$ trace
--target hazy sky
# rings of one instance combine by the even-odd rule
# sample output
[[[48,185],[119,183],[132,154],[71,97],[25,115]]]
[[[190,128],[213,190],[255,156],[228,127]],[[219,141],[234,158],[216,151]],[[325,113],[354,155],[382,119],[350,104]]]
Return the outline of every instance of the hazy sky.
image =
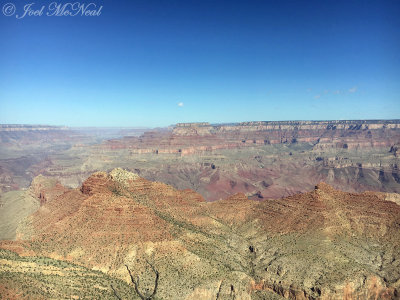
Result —
[[[257,120],[352,119],[400,118],[400,1],[329,1],[325,0],[307,1],[189,1],[150,0],[136,1],[80,1],[85,4],[94,3],[102,8],[100,16],[45,16],[50,1],[36,1],[32,8],[38,9],[46,5],[42,16],[28,16],[18,19],[16,15],[23,15],[23,6],[34,1],[1,1],[3,13],[0,12],[0,123],[33,123],[74,126],[164,126],[179,122],[207,121],[215,123]],[[16,11],[12,16],[4,16],[4,4],[10,2],[15,3]]]

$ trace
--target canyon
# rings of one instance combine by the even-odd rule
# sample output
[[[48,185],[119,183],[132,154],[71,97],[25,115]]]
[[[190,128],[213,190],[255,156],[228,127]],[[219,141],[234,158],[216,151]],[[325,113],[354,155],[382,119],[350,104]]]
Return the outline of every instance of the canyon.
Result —
[[[230,124],[182,123],[165,128],[117,128],[111,129],[73,128],[38,125],[0,125],[0,294],[7,299],[89,298],[116,299],[115,292],[124,299],[137,298],[125,265],[140,278],[142,288],[152,290],[154,283],[153,266],[160,274],[156,299],[397,299],[399,295],[400,172],[399,168],[400,120],[356,120],[352,121],[310,121],[246,122]],[[39,288],[34,291],[24,283],[28,280]]]
[[[316,121],[248,122],[232,124],[185,123],[149,131],[144,129],[114,131],[114,135],[101,130],[90,130],[59,128],[48,130],[32,130],[28,127],[22,131],[18,126],[4,128],[1,132],[0,188],[2,192],[27,188],[34,177],[40,174],[56,178],[69,187],[77,187],[93,172],[121,167],[137,172],[144,178],[165,182],[179,189],[190,188],[200,193],[209,201],[225,198],[233,193],[242,192],[253,198],[281,197],[308,190],[320,181],[325,181],[339,189],[360,192],[367,190],[391,192],[400,192],[400,185],[398,149],[400,141],[400,120],[368,120],[364,121]]]

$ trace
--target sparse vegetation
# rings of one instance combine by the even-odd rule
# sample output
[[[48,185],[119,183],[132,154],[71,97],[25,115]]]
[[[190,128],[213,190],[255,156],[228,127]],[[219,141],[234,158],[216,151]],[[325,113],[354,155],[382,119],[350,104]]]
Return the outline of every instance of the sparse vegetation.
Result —
[[[0,259],[2,263],[0,265],[0,299],[7,299],[9,295],[16,293],[28,298],[29,299],[70,299],[75,297],[77,299],[115,299],[113,293],[108,289],[111,284],[117,288],[122,296],[126,299],[132,294],[132,288],[121,280],[109,276],[99,271],[91,270],[81,266],[45,257],[23,257],[11,251],[0,249]]]

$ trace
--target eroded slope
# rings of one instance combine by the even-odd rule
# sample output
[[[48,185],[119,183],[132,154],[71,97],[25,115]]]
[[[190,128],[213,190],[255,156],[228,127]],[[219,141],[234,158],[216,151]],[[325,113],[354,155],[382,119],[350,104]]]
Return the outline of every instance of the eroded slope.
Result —
[[[359,194],[341,192],[322,182],[311,192],[274,200],[270,199],[259,202],[250,200],[243,194],[237,194],[224,200],[208,203],[198,194],[189,190],[180,191],[162,183],[148,181],[132,173],[117,169],[109,173],[99,172],[92,175],[79,189],[60,191],[59,185],[55,184],[42,191],[46,195],[51,195],[38,211],[18,228],[18,242],[3,242],[2,247],[30,256],[40,255],[74,262],[89,268],[98,269],[110,275],[129,281],[129,277],[124,266],[126,264],[141,278],[142,286],[151,289],[154,284],[154,275],[149,269],[146,260],[152,263],[161,275],[157,295],[161,299],[214,299],[218,294],[219,299],[268,299],[283,297],[295,299],[340,299],[344,297],[351,299],[394,299],[398,296],[400,271],[400,206],[394,201],[385,201],[396,196],[370,192]]]

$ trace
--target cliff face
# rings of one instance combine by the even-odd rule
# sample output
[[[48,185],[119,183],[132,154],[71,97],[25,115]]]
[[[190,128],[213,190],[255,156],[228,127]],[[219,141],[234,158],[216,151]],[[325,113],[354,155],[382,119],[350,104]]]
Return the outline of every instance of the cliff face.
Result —
[[[129,281],[129,277],[124,266],[126,263],[140,278],[143,286],[150,287],[154,284],[154,274],[148,270],[147,260],[161,273],[157,296],[166,299],[209,299],[217,297],[243,299],[278,299],[282,297],[293,299],[396,299],[399,293],[400,271],[398,264],[400,260],[400,207],[396,202],[400,195],[369,192],[360,194],[341,192],[322,182],[309,192],[275,200],[254,201],[239,193],[224,200],[208,203],[198,194],[189,190],[178,190],[162,183],[148,181],[135,174],[119,169],[110,173],[98,172],[89,177],[80,188],[59,193],[59,184],[45,184],[42,177],[35,183],[45,195],[54,195],[42,207],[18,228],[19,240],[15,242],[2,242],[1,247],[27,255],[49,256],[53,258],[75,262],[90,268],[99,269],[110,275]]]
[[[314,143],[319,150],[329,148],[360,149],[366,149],[370,147],[388,147],[393,146],[393,139],[400,140],[400,121],[396,120],[390,121],[320,121],[256,122],[247,122],[229,125],[211,125],[207,123],[182,123],[175,126],[172,131],[160,133],[154,132],[146,133],[139,138],[131,138],[111,141],[104,146],[114,149],[130,148],[133,153],[176,153],[182,155],[187,155],[220,149],[237,149],[269,144]]]

